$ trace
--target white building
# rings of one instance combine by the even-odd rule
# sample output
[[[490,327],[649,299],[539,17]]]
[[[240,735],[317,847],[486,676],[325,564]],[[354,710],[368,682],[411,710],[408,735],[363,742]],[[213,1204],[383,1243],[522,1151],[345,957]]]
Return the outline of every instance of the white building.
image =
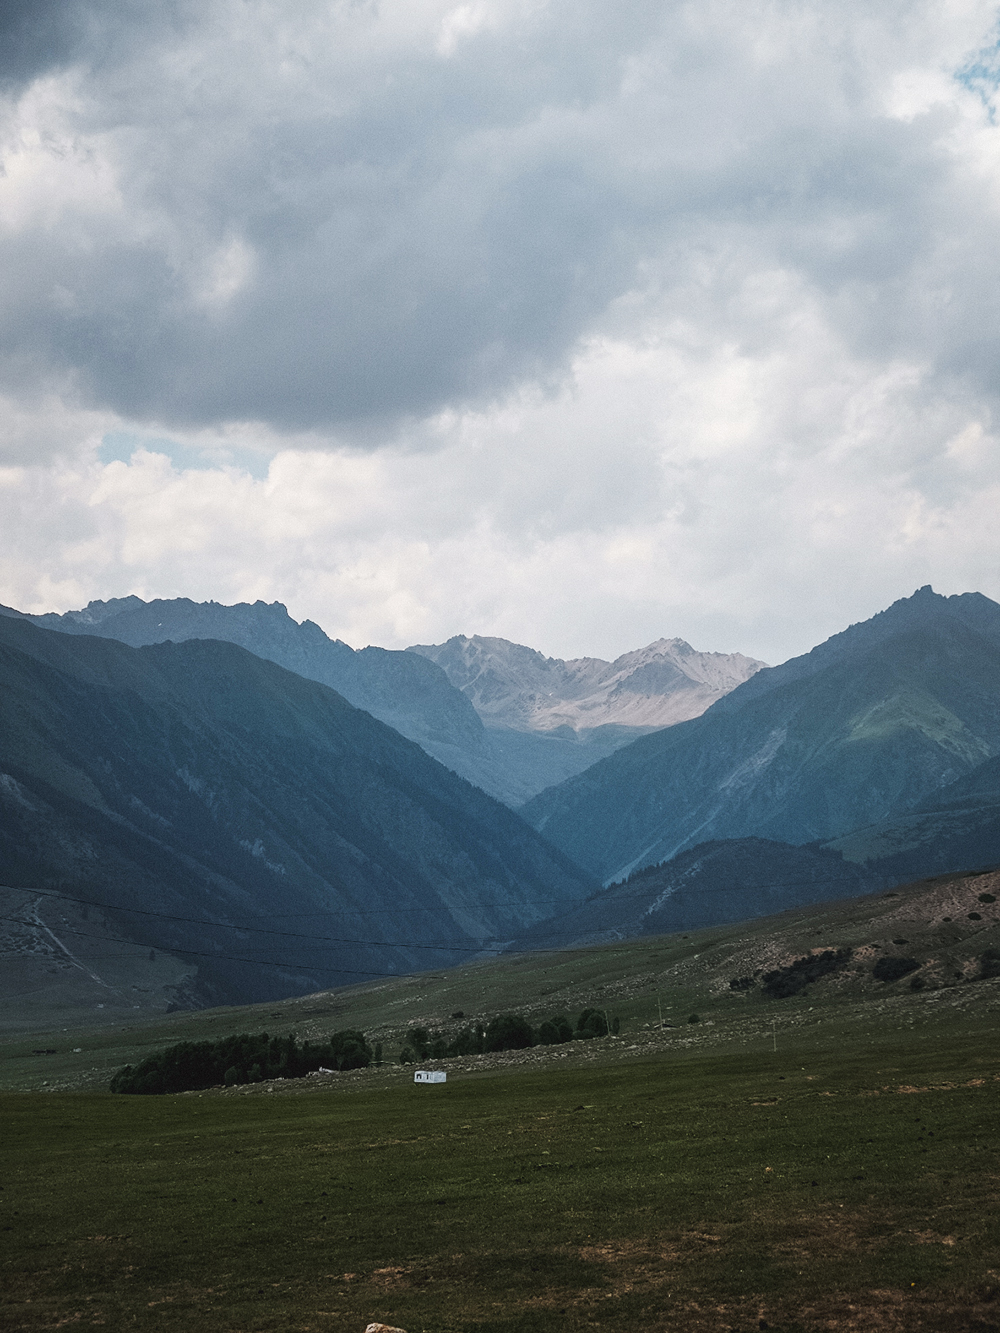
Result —
[[[414,1077],[414,1083],[442,1083],[446,1082],[446,1073],[441,1071],[416,1070]]]

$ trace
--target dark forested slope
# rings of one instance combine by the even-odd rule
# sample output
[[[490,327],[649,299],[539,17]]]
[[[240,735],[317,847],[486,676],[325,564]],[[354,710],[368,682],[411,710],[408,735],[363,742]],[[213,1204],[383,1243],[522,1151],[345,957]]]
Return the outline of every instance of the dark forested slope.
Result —
[[[413,744],[320,684],[306,680],[231,644],[204,640],[135,649],[110,639],[52,633],[17,619],[0,616],[0,883],[56,891],[113,905],[112,919],[122,934],[164,950],[197,954],[199,995],[217,1002],[285,994],[377,974],[451,963],[583,897],[594,884],[510,811],[440,765]]]

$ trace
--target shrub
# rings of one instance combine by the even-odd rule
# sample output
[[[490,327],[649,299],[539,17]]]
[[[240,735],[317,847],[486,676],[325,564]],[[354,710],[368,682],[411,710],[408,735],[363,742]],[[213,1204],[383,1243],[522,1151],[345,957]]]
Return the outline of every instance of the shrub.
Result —
[[[887,983],[894,982],[918,969],[922,965],[915,959],[896,956],[886,956],[878,960],[874,966],[872,974],[875,979]]]
[[[742,992],[752,989],[754,982],[753,977],[747,976],[730,978],[729,985],[731,990]]]
[[[1000,949],[992,947],[985,950],[980,957],[980,979],[986,979],[1000,977]]]
[[[762,979],[763,990],[769,998],[788,998],[799,993],[808,985],[843,968],[851,957],[851,949],[837,949],[801,957],[786,967],[767,972]]]
[[[700,1016],[696,1013],[692,1013],[687,1020],[689,1024],[695,1024],[700,1023]]]
[[[990,893],[985,892],[978,895],[978,901],[984,904],[988,904],[996,902],[996,896]]]

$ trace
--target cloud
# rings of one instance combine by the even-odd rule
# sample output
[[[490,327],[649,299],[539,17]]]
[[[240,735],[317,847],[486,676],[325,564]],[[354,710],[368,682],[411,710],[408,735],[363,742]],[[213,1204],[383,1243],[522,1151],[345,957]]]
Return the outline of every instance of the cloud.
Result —
[[[997,282],[995,189],[976,139],[997,149],[979,97],[950,75],[989,30],[985,5],[658,4],[626,0],[611,12],[596,0],[436,0],[325,4],[208,0],[198,8],[103,4],[39,11],[36,65],[48,50],[52,66],[12,102],[4,131],[2,340],[7,391],[69,377],[86,407],[185,429],[255,419],[277,430],[314,430],[381,442],[404,421],[501,400],[524,383],[559,383],[581,338],[594,332],[614,301],[651,283],[665,290],[711,272],[712,319],[726,322],[727,277],[790,269],[824,297],[829,318],[864,351],[929,356],[994,393],[996,350],[991,313]]]
[[[0,422],[0,518],[10,539],[0,557],[0,599],[41,610],[117,594],[279,598],[353,643],[429,641],[459,631],[503,633],[560,654],[618,652],[666,633],[776,661],[924,584],[1000,595],[995,566],[1000,184],[996,8],[978,1],[670,0],[574,0],[295,0],[90,4],[6,8],[15,37],[0,68]]]
[[[437,641],[457,632],[497,633],[560,656],[616,654],[664,635],[680,634],[697,645],[780,661],[929,581],[944,593],[976,588],[1000,598],[995,556],[996,440],[985,422],[968,424],[964,399],[929,392],[920,366],[901,362],[885,367],[856,360],[809,309],[795,283],[776,274],[740,297],[797,334],[761,355],[718,346],[694,325],[682,329],[672,311],[650,312],[631,338],[594,338],[574,358],[571,381],[556,393],[526,391],[502,409],[443,413],[402,444],[375,451],[286,448],[275,453],[264,476],[211,459],[210,436],[196,437],[184,448],[160,441],[119,440],[122,458],[0,472],[0,523],[10,539],[0,570],[5,602],[36,610],[82,604],[92,596],[123,595],[280,600],[355,646]]]

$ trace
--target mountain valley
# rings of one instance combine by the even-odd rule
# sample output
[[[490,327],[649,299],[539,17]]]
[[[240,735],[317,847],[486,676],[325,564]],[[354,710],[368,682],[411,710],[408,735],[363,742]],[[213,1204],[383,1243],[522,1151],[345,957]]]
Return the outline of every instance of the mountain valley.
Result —
[[[486,727],[489,747],[502,764],[522,754],[524,771],[534,774],[533,783],[510,784],[509,799],[516,806],[536,794],[529,786],[540,781],[546,787],[568,779],[644,735],[697,716],[766,665],[743,655],[698,652],[681,639],[661,640],[609,662],[595,658],[556,660],[518,643],[478,636],[456,636],[440,645],[415,645],[406,651],[430,659],[444,670],[450,682],[470,700]]]
[[[0,732],[3,742],[0,788],[0,854],[6,895],[20,895],[18,967],[95,969],[71,956],[82,913],[91,912],[117,970],[139,944],[156,958],[157,984],[133,981],[166,997],[162,952],[172,957],[174,1005],[276,997],[362,976],[415,971],[497,947],[531,922],[587,895],[594,883],[508,809],[428,757],[421,748],[332,691],[225,642],[201,640],[133,648],[111,639],[55,633],[11,617],[0,617]],[[53,941],[52,904],[41,905],[52,893],[66,896],[68,942]],[[106,1002],[114,1009],[135,1002],[128,993]],[[38,970],[16,984],[30,990]]]
[[[893,887],[925,876],[980,870],[1000,863],[1000,606],[977,594],[943,598],[926,588],[777,669],[734,655],[696,653],[680,640],[664,640],[609,664],[593,658],[561,663],[504,640],[462,637],[404,652],[353,650],[277,606],[124,600],[53,618],[0,614],[0,888],[6,1005],[54,1014],[90,1013],[109,1023],[130,1015],[308,992],[363,975],[420,974],[481,953],[558,948],[718,927]],[[605,756],[582,772],[548,787],[516,814],[430,756],[435,748],[488,764],[501,754],[508,791],[516,773],[565,774],[564,754]],[[354,693],[351,701],[330,687],[337,679]]]

